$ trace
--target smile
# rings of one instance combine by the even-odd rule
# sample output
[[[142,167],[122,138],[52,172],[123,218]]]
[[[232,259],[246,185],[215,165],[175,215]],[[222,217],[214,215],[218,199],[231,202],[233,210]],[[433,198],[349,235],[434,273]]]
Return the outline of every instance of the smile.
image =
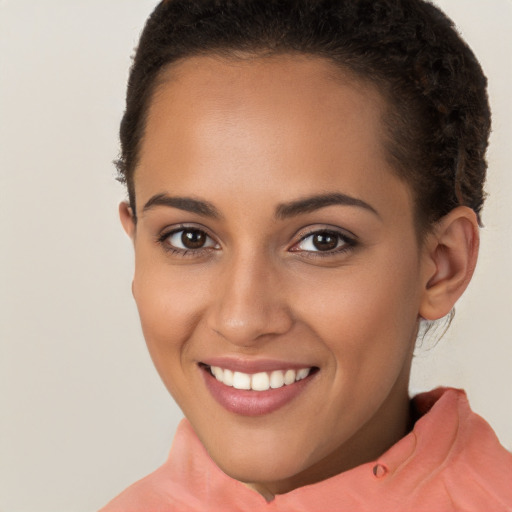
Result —
[[[287,368],[287,363],[283,363],[280,370],[277,362],[242,363],[226,362],[227,369],[220,361],[215,364],[200,363],[199,367],[205,384],[212,397],[225,409],[232,413],[245,416],[259,416],[269,414],[282,408],[296,399],[311,385],[319,371],[318,367],[297,366],[293,368]]]
[[[270,372],[260,372],[252,374],[229,370],[216,366],[210,366],[210,371],[217,381],[221,382],[226,386],[241,390],[266,391],[270,389],[278,389],[286,385],[290,385],[305,378],[309,375],[313,368],[290,369],[284,370],[277,370]]]

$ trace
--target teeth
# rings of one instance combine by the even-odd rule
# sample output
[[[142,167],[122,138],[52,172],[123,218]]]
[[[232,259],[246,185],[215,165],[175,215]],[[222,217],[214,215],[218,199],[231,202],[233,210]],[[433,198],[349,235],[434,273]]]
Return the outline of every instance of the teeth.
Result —
[[[297,373],[296,380],[301,380],[305,378],[309,375],[310,371],[310,368],[306,368],[304,369],[300,369]]]
[[[279,371],[273,371],[270,376],[270,387],[274,389],[282,387],[284,384],[284,376],[283,372],[278,370]]]
[[[229,370],[224,370],[224,371],[220,368],[217,369],[223,372],[223,376],[221,382],[228,386],[233,386],[233,382],[234,378],[233,372]]]
[[[243,389],[247,390],[251,389],[251,376],[248,374],[243,373],[239,372],[234,372],[233,377],[233,387],[237,389]]]
[[[211,370],[213,374],[218,381],[223,382],[223,378],[224,372],[221,368],[217,367],[211,367]]]
[[[288,369],[284,375],[284,384],[288,385],[293,383],[296,379],[296,373],[294,370]]]
[[[280,388],[285,385],[289,385],[305,378],[309,375],[311,368],[302,368],[297,371],[292,369],[284,370],[279,370],[268,373],[262,372],[251,374],[223,369],[219,367],[211,366],[210,368],[211,372],[216,379],[228,386],[243,390],[265,391],[271,388],[274,389]]]
[[[251,378],[251,389],[258,391],[264,391],[269,389],[270,385],[270,380],[268,374],[264,372],[260,372],[262,373],[253,374]]]

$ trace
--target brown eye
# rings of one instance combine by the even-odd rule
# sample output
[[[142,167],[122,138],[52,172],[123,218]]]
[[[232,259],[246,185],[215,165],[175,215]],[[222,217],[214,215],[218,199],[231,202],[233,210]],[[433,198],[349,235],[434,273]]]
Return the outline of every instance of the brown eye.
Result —
[[[181,241],[184,247],[188,249],[197,249],[203,247],[207,239],[207,237],[205,233],[201,231],[197,230],[183,230],[181,237]]]
[[[338,245],[339,235],[327,232],[317,233],[317,234],[313,235],[312,240],[313,246],[320,251],[327,251],[335,249]]]
[[[319,230],[306,236],[297,244],[292,249],[292,251],[296,252],[298,251],[308,253],[337,253],[350,248],[357,244],[354,240],[339,232],[327,230]]]
[[[183,228],[164,235],[160,238],[160,242],[162,243],[170,249],[174,249],[180,251],[197,251],[202,249],[219,247],[218,246],[215,241],[202,230],[201,229]]]

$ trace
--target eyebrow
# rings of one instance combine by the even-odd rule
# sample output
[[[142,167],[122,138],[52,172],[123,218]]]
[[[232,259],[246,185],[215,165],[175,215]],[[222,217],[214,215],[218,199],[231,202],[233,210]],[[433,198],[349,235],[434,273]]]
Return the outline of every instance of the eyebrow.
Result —
[[[151,197],[146,203],[143,208],[143,213],[157,206],[163,206],[175,208],[200,215],[206,217],[217,219],[221,218],[222,216],[218,210],[211,203],[204,201],[188,197],[181,197],[169,196],[163,193],[161,194],[157,194]]]
[[[275,212],[275,217],[281,220],[311,212],[333,205],[352,206],[362,208],[380,217],[379,213],[369,204],[360,199],[356,198],[340,193],[326,193],[303,198],[287,203],[283,203],[277,206]],[[196,199],[189,197],[184,197],[170,196],[164,193],[153,195],[143,207],[143,213],[155,207],[160,206],[170,207],[197,214],[206,217],[217,219],[223,218],[221,214],[214,205],[206,201]]]
[[[325,194],[315,195],[303,198],[287,203],[283,203],[276,208],[275,216],[279,219],[284,219],[315,211],[322,208],[333,205],[352,206],[362,208],[371,212],[380,218],[380,216],[376,209],[369,204],[360,199],[356,198],[340,193],[329,193]]]

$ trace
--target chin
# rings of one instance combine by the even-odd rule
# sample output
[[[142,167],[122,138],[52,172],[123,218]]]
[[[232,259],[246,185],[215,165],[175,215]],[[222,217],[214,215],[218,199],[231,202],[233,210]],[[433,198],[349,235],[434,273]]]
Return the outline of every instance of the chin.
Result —
[[[224,446],[214,445],[216,449],[210,451],[205,444],[212,459],[222,471],[232,478],[245,483],[265,483],[285,481],[306,470],[311,464],[306,457],[306,452],[303,447],[299,449],[294,445],[280,443],[279,447],[272,443],[265,443],[255,439],[249,448],[245,447],[238,448],[231,443],[229,449]]]
[[[283,463],[284,461],[277,461],[275,456],[270,460],[264,460],[215,461],[219,468],[230,477],[238,481],[248,484],[255,484],[259,483],[264,484],[289,480],[300,472],[302,468],[297,467],[297,465],[292,463]]]

